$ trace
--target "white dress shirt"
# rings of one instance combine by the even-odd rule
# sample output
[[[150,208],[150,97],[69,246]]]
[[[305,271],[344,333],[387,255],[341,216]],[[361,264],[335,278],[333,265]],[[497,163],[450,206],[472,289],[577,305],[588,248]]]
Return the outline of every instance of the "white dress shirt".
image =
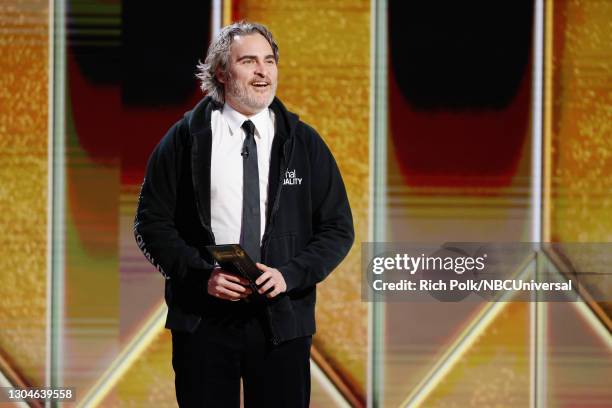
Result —
[[[215,236],[216,244],[232,244],[239,243],[242,215],[243,189],[243,159],[241,155],[245,134],[241,126],[245,120],[251,120],[255,126],[255,140],[257,147],[259,180],[261,226],[261,236],[263,236],[266,223],[266,215],[271,148],[274,136],[275,123],[274,114],[268,107],[250,118],[238,112],[226,103],[222,110],[216,110],[212,112],[211,121],[212,137],[211,172],[211,227]]]

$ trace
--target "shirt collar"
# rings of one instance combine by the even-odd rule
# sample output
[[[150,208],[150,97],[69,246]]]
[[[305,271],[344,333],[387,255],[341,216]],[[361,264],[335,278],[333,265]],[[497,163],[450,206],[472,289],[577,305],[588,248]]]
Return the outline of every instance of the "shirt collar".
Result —
[[[229,104],[225,103],[221,112],[222,116],[228,124],[232,135],[236,133],[241,127],[244,121],[251,120],[255,126],[256,129],[255,136],[260,138],[268,131],[270,114],[267,107],[256,114],[250,117],[244,115],[232,108]]]

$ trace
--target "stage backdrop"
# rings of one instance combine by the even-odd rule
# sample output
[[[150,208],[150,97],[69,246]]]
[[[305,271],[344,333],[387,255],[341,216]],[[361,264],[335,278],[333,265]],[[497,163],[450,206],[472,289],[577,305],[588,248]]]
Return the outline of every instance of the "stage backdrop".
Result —
[[[242,19],[259,21],[270,26],[280,45],[279,98],[319,131],[337,159],[349,193],[357,234],[355,246],[340,267],[320,286],[317,307],[318,326],[312,357],[313,407],[371,406],[527,406],[536,400],[544,406],[607,406],[612,398],[611,303],[589,300],[611,290],[603,285],[577,303],[370,303],[361,300],[360,244],[367,241],[414,242],[463,241],[528,242],[536,237],[561,244],[555,261],[584,270],[609,272],[609,268],[568,244],[612,242],[612,95],[609,90],[612,79],[612,3],[606,0],[525,0],[477,5],[390,1],[224,0],[143,3],[116,0],[6,1],[0,6],[0,260],[0,386],[64,385],[76,388],[77,400],[67,406],[171,406],[175,405],[170,336],[164,328],[163,279],[144,258],[133,241],[132,221],[147,157],[166,130],[202,97],[193,73],[214,32],[223,24]]]

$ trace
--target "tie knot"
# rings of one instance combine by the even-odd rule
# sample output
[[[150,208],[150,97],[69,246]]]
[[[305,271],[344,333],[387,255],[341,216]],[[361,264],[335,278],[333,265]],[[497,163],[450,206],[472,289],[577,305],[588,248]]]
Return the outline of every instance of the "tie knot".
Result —
[[[244,130],[248,139],[249,136],[254,136],[255,125],[254,125],[252,121],[248,120],[247,120],[243,122],[242,127]]]

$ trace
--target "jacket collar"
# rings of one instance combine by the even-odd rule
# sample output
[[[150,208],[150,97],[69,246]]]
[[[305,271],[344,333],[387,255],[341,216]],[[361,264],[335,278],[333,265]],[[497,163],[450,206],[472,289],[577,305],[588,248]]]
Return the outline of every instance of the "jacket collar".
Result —
[[[196,105],[193,110],[187,113],[189,126],[189,132],[194,136],[211,130],[211,119],[212,111],[223,107],[224,106],[214,101],[211,97],[207,96]],[[276,126],[275,133],[275,137],[280,137],[284,139],[293,137],[294,130],[299,120],[298,115],[288,111],[279,99],[275,97],[269,108],[272,109],[275,115],[275,122]]]
[[[271,111],[267,108],[250,117],[245,116],[226,103],[223,108],[221,115],[225,120],[229,127],[231,135],[234,135],[241,127],[246,120],[250,120],[254,125],[256,130],[255,135],[256,138],[261,139],[262,135],[266,135],[272,122],[270,119]]]

